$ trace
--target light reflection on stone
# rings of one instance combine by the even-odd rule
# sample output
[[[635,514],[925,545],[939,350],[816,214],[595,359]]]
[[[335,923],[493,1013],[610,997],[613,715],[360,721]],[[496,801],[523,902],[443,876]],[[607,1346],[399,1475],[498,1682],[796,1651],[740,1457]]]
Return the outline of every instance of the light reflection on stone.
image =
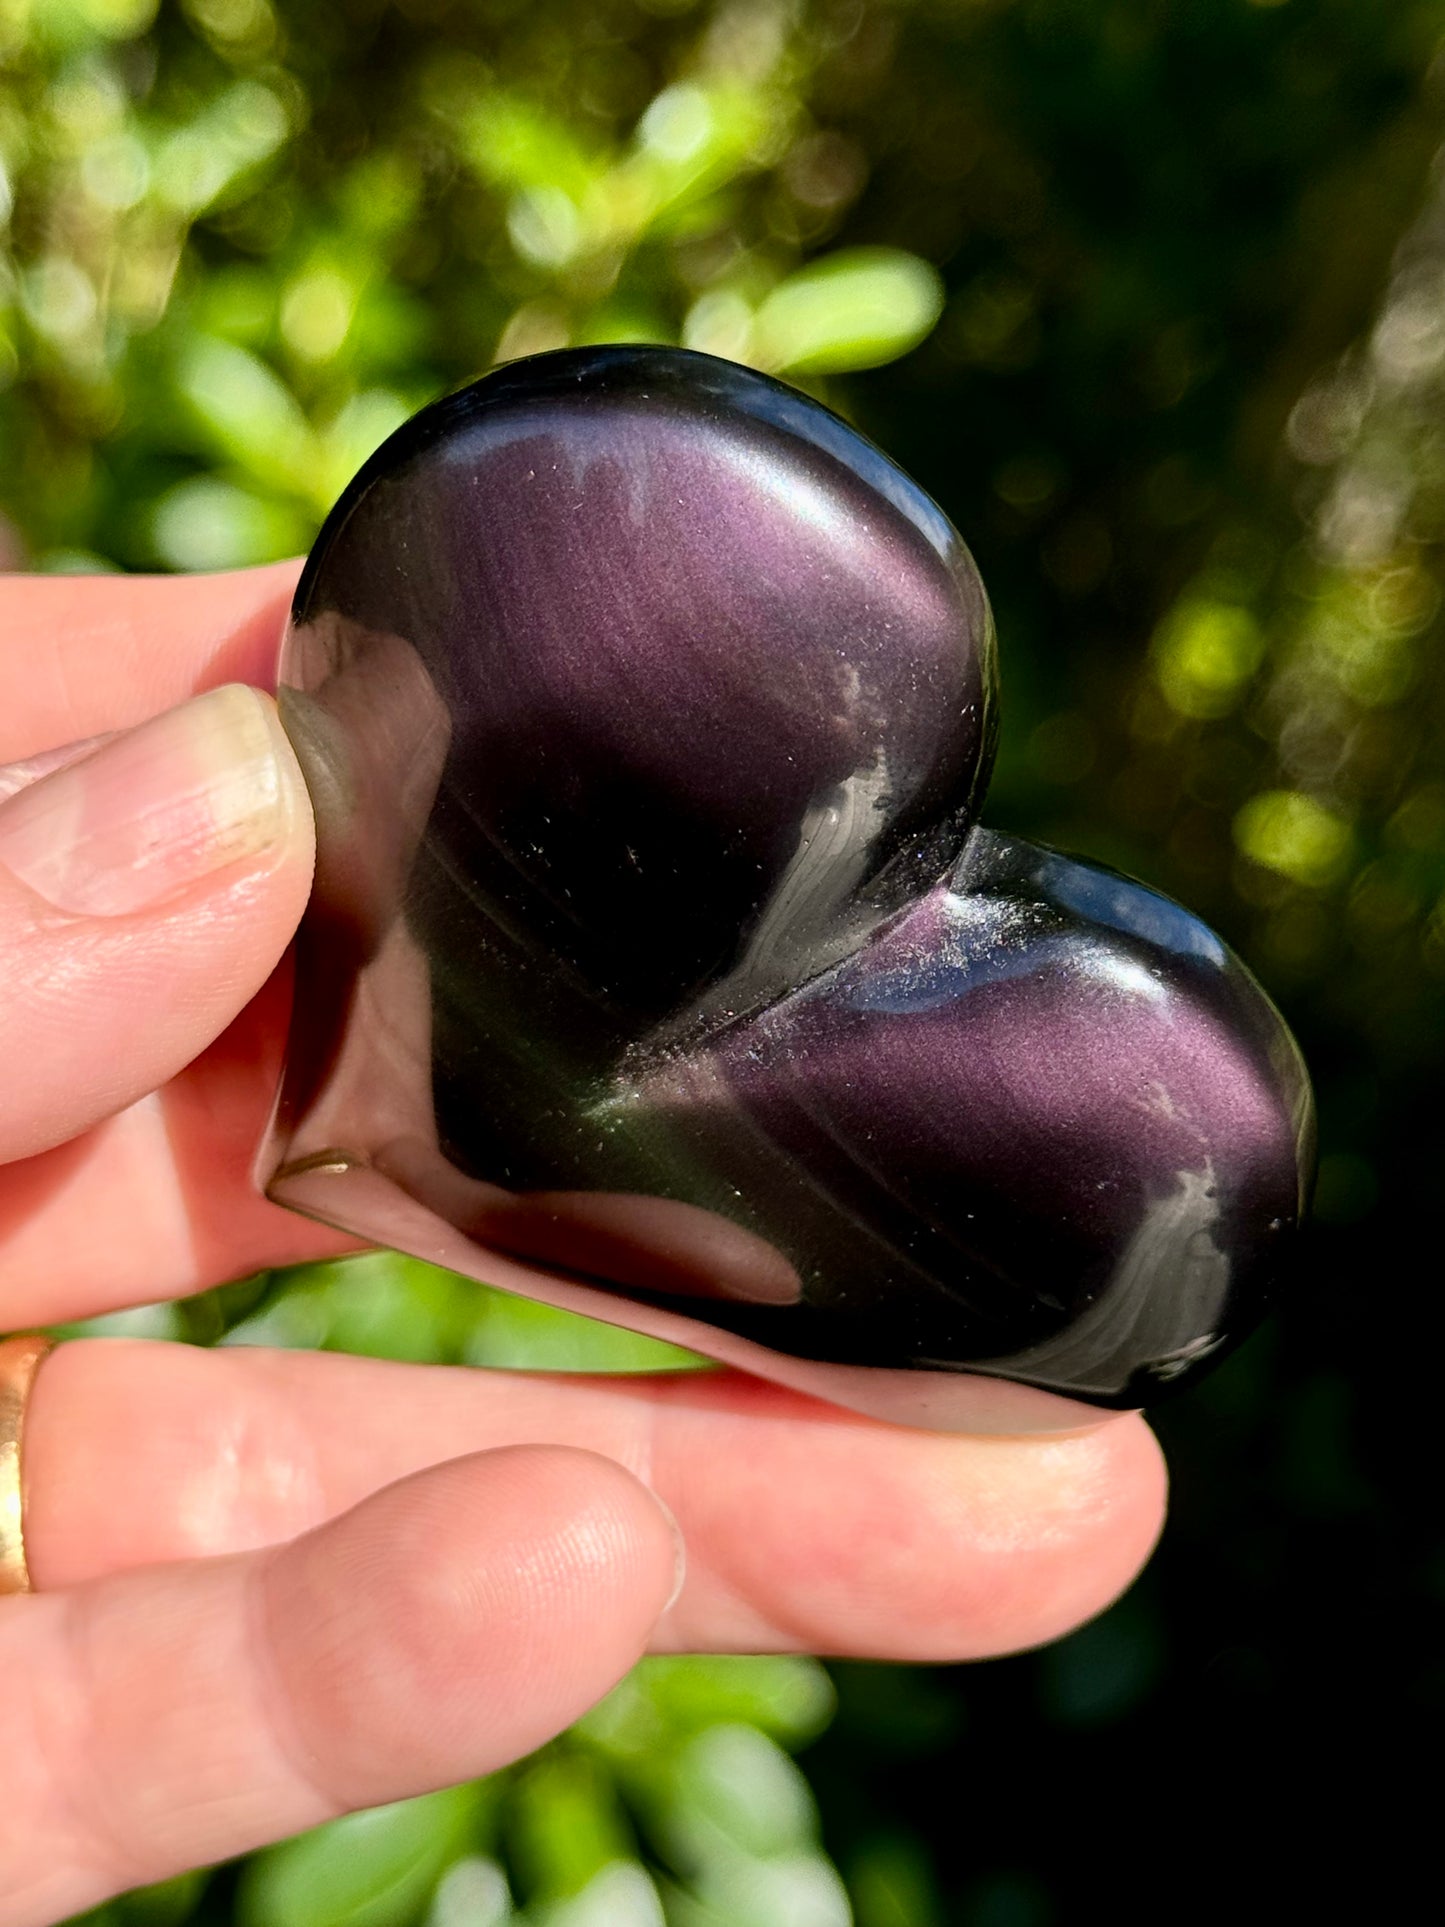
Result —
[[[1116,1407],[1140,1403],[1246,1331],[1274,1292],[1313,1153],[1309,1085],[1284,1025],[1242,966],[1192,914],[1131,880],[976,827],[992,749],[993,633],[981,586],[962,542],[904,475],[817,405],[741,368],[672,351],[604,348],[513,365],[402,429],[341,502],[302,577],[283,663],[283,708],[317,804],[318,888],[299,940],[291,1057],[263,1172],[276,1198],[359,1233],[706,1350],[885,1416],[953,1425],[1067,1408],[1052,1392]]]

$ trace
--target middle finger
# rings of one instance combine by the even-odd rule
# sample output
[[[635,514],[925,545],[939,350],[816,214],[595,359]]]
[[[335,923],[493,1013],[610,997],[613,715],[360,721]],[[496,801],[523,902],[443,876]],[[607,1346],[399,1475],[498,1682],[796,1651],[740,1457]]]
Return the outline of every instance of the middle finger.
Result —
[[[142,1100],[78,1138],[43,1154],[0,1168],[0,1328],[53,1325],[200,1291],[258,1270],[357,1249],[357,1242],[268,1202],[252,1182],[252,1167],[279,1079],[290,991],[289,969],[283,966],[215,1043],[157,1094]]]
[[[918,1660],[967,1659],[1043,1642],[1101,1609],[1131,1580],[1153,1545],[1162,1519],[1165,1474],[1154,1438],[1137,1414],[1112,1419],[1078,1435],[1029,1438],[950,1436],[879,1424],[734,1373],[602,1379],[409,1366],[345,1356],[91,1340],[62,1345],[39,1373],[27,1422],[27,1548],[37,1588],[60,1588],[140,1564],[243,1550],[292,1538],[416,1469],[483,1449],[531,1442],[575,1445],[612,1457],[652,1487],[678,1518],[689,1549],[687,1588],[665,1624],[670,1646],[707,1651],[805,1650]]]

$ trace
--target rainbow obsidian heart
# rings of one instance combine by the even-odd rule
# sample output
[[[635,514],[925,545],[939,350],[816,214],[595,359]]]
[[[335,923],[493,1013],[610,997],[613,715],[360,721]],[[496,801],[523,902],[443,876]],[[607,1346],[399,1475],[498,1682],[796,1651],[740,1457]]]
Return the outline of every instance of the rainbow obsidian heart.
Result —
[[[361,1235],[684,1343],[866,1410],[934,1425],[1064,1423],[1078,1411],[1045,1393],[1128,1407],[1186,1380],[1257,1321],[1287,1258],[1312,1155],[1309,1082],[1284,1024],[1240,962],[1189,912],[1129,879],[976,826],[991,761],[995,670],[988,604],[969,554],[938,508],[885,457],[822,407],[753,371],[684,351],[609,346],[517,362],[418,415],[373,456],[327,521],[298,589],[283,656],[281,704],[318,808],[318,881],[301,934],[288,1069],[264,1170],[273,1197]]]

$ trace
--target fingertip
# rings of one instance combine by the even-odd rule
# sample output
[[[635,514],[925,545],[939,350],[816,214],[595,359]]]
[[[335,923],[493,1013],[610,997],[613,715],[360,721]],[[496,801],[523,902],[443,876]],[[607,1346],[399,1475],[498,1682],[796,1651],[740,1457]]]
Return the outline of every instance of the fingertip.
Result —
[[[949,1663],[1016,1651],[1051,1640],[1096,1613],[1129,1584],[1149,1555],[1162,1523],[1165,1493],[1163,1462],[1153,1435],[1134,1413],[1071,1434],[1022,1437],[932,1434],[858,1420],[830,1423],[778,1413],[767,1453],[713,1468],[708,1460],[690,1460],[687,1513],[694,1579],[665,1630],[668,1645],[699,1643],[707,1626],[733,1646],[765,1645],[883,1659]]]
[[[396,1801],[495,1771],[551,1738],[606,1692],[638,1657],[673,1582],[673,1540],[665,1515],[621,1467],[579,1449],[520,1447],[457,1458],[400,1481],[297,1540],[263,1551],[141,1567],[64,1593],[40,1593],[10,1625],[11,1688],[0,1706],[0,1757],[26,1757],[0,1887],[22,1910],[0,1906],[4,1919],[65,1919],[116,1892],[234,1856],[355,1808]]]
[[[314,868],[314,825],[304,779],[271,695],[233,682],[171,710],[24,787],[0,806],[0,952],[9,990],[0,1014],[0,1049],[15,1068],[0,1158],[27,1157],[72,1137],[166,1083],[218,1037],[269,979],[305,912]]]
[[[406,1478],[274,1555],[261,1569],[267,1648],[275,1654],[283,1699],[302,1748],[338,1805],[363,1805],[481,1773],[534,1748],[586,1711],[641,1655],[675,1585],[677,1551],[670,1518],[650,1493],[619,1464],[571,1447],[518,1446],[469,1455]]]
[[[1163,1526],[1167,1499],[1167,1471],[1157,1438],[1137,1411],[1072,1436],[1018,1441],[998,1482],[981,1477],[977,1457],[973,1463],[974,1494],[967,1524],[978,1559],[979,1588],[967,1650],[953,1657],[989,1657],[1029,1649],[1059,1638],[1105,1609],[1133,1583],[1153,1551]]]

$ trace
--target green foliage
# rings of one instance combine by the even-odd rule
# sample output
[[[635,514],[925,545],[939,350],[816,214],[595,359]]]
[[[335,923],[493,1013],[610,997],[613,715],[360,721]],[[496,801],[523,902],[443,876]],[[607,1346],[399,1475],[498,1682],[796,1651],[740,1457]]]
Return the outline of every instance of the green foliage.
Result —
[[[257,1855],[247,1867],[239,1892],[237,1918],[243,1927],[383,1927],[420,1917],[446,1870],[484,1838],[486,1797],[479,1787],[464,1787],[348,1816]]]
[[[446,31],[407,30],[359,8],[206,0],[160,12],[116,5],[21,13],[10,24],[0,155],[9,187],[11,251],[0,289],[0,439],[43,485],[24,499],[24,541],[41,567],[101,561],[192,569],[265,561],[303,548],[354,467],[419,403],[502,358],[576,341],[647,338],[717,348],[781,371],[833,372],[877,365],[913,347],[937,320],[942,292],[933,268],[899,248],[851,250],[799,267],[828,236],[859,182],[827,164],[806,106],[820,28],[784,5],[706,14],[682,32],[618,6],[596,33],[573,34],[569,7],[541,6],[522,27],[513,8],[447,9]]]
[[[242,1927],[445,1927],[507,1920],[519,1927],[617,1927],[662,1920],[787,1927],[811,1917],[786,1911],[787,1896],[826,1894],[833,1911],[812,1913],[819,1924],[848,1920],[839,1880],[818,1848],[816,1812],[806,1782],[782,1746],[813,1738],[831,1711],[825,1676],[812,1661],[739,1660],[647,1662],[569,1734],[508,1776],[345,1818],[253,1857],[242,1873],[235,1910]]]
[[[842,1666],[835,1683],[808,1661],[653,1662],[544,1754],[486,1787],[384,1813],[101,1910],[106,1927],[247,1919],[691,1927],[923,1927],[1129,1917],[1129,1884],[1173,1916],[1181,1880],[1229,1912],[1256,1872],[1232,1831],[1328,1761],[1406,1757],[1380,1709],[1445,1708],[1445,1680],[1422,1606],[1441,1594],[1432,1364],[1445,1346],[1438,1292],[1408,1236],[1445,1163],[1438,1094],[1445,1067],[1445,395],[1438,0],[407,0],[0,0],[0,561],[44,567],[225,567],[301,550],[351,471],[412,408],[501,359],[578,341],[677,340],[819,384],[933,490],[977,552],[998,613],[1007,685],[992,820],[1132,868],[1213,917],[1284,1000],[1318,1076],[1323,1150],[1309,1293],[1162,1423],[1176,1468],[1177,1520],[1145,1587],[1052,1652],[958,1675]],[[676,1369],[686,1356],[379,1256],[104,1321],[193,1342],[310,1344],[427,1361],[567,1369]],[[1292,1855],[1289,1913],[1338,1909],[1305,1901],[1316,1841]],[[1397,1303],[1404,1344],[1360,1310],[1364,1285]]]
[[[794,376],[841,372],[885,363],[917,345],[933,329],[943,306],[942,280],[925,262],[898,250],[872,248],[836,251],[787,277],[768,293],[750,320],[747,357],[769,370]]]
[[[675,1346],[614,1327],[599,1324],[545,1305],[478,1287],[473,1282],[393,1253],[375,1253],[310,1267],[288,1278],[271,1277],[243,1302],[217,1306],[218,1326],[203,1335],[226,1342],[334,1350],[419,1363],[450,1363],[535,1370],[637,1372],[696,1368],[700,1361]],[[158,1307],[147,1315],[166,1316]],[[187,1315],[174,1313],[177,1325]]]

